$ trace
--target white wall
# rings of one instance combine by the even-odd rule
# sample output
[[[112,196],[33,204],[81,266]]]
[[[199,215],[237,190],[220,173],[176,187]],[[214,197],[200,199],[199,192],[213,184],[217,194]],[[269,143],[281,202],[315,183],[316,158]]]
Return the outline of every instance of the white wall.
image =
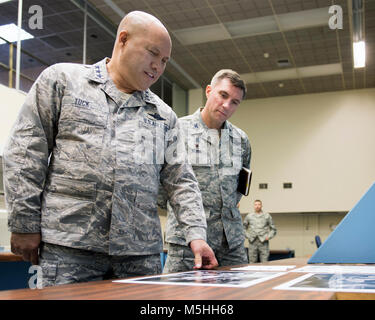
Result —
[[[0,84],[0,145],[0,154],[2,154],[3,147],[10,133],[10,131],[15,121],[19,111],[26,97],[26,94],[20,91],[13,89],[7,87]]]
[[[204,94],[203,89],[199,89],[193,89],[188,91],[188,114],[193,114],[198,108],[203,106],[204,105],[203,94]]]
[[[19,111],[26,97],[24,93],[14,90],[0,84],[0,151],[0,155],[2,155],[2,151],[5,144],[9,136],[12,127],[15,121]],[[6,251],[10,249],[9,245],[10,235],[7,228],[7,214],[5,210],[5,206],[3,196],[0,196],[0,247],[4,247]],[[2,168],[1,166],[0,171],[1,187],[2,185]]]
[[[178,86],[176,83],[173,83],[173,86],[172,91],[173,89],[172,98],[172,107],[174,111],[177,115],[178,117],[182,117],[187,115],[188,109],[187,103],[188,97],[187,99],[188,94],[187,91]]]
[[[253,153],[251,167],[253,171],[253,179],[249,196],[241,201],[241,212],[249,212],[252,208],[253,199],[260,198],[269,212],[326,212],[330,211],[341,212],[349,211],[375,181],[375,89],[358,90],[302,95],[243,101],[231,120],[235,124],[244,130],[250,138]],[[282,189],[283,182],[293,182],[293,189]],[[259,183],[268,183],[268,190],[262,190],[258,188]]]

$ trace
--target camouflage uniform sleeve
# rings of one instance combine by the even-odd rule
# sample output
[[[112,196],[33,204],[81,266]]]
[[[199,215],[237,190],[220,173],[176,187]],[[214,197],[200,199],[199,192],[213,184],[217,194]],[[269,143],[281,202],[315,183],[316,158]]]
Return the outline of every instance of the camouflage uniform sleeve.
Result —
[[[185,148],[185,144],[182,138],[177,118],[174,113],[172,115],[171,128],[167,134],[166,140],[166,160],[161,171],[160,179],[162,186],[160,189],[164,189],[164,200],[160,202],[160,193],[158,201],[159,206],[168,200],[172,208],[177,220],[184,232],[187,245],[193,240],[201,239],[206,241],[207,237],[206,233],[207,225],[201,195],[197,181],[192,168],[188,162]]]
[[[277,231],[277,230],[273,222],[273,220],[270,214],[268,214],[268,219],[269,231],[268,236],[269,240],[273,238],[276,235]]]
[[[251,154],[251,146],[248,138],[246,134],[244,133],[243,132],[242,145],[242,166],[249,169],[250,168]],[[237,193],[237,203],[239,203],[242,197],[242,194],[238,192]]]
[[[56,130],[55,126],[58,116],[59,97],[61,93],[61,86],[57,82],[57,76],[54,71],[53,67],[49,67],[41,74],[30,90],[20,111],[4,149],[3,161],[5,202],[8,212],[8,228],[10,232],[23,233],[40,233],[41,203],[41,196],[48,166],[48,159],[53,147]]]
[[[249,217],[247,214],[243,222],[244,229],[246,230],[249,224]]]
[[[247,214],[244,220],[244,224],[243,222],[245,236],[248,240],[250,236],[249,235],[250,229],[249,231],[250,221],[250,214]]]

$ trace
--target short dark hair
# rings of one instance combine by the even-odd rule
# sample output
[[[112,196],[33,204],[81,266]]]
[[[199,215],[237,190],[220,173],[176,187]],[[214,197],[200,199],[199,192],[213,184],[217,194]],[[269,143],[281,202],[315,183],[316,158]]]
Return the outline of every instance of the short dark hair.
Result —
[[[234,86],[241,89],[243,93],[242,99],[246,98],[246,93],[247,91],[246,86],[244,82],[236,71],[229,69],[222,69],[217,72],[213,77],[211,81],[211,86],[213,86],[219,81],[220,81],[225,78],[229,79],[233,86]]]

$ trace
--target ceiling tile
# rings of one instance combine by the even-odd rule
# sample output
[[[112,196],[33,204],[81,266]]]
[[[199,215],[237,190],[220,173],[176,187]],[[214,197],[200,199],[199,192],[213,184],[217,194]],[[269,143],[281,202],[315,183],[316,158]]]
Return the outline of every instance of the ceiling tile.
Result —
[[[369,0],[365,1],[366,42],[367,46],[367,62],[366,69],[353,71],[352,53],[347,0],[334,0],[335,4],[342,6],[344,15],[344,30],[331,30],[327,25],[319,27],[306,28],[280,33],[272,33],[248,37],[216,41],[187,46],[183,46],[174,35],[175,30],[242,20],[273,15],[273,8],[277,14],[328,7],[332,1],[320,0],[145,0],[140,1],[124,0],[113,0],[116,5],[125,12],[141,10],[155,14],[165,23],[170,32],[173,43],[172,57],[193,79],[204,87],[218,69],[231,68],[242,74],[253,72],[273,71],[282,70],[277,65],[277,59],[288,59],[298,67],[310,66],[342,62],[343,75],[288,80],[283,82],[284,86],[280,89],[278,81],[247,85],[249,91],[248,98],[256,98],[338,90],[343,90],[343,78],[346,89],[375,87],[375,1]],[[71,1],[61,0],[24,0],[23,26],[28,29],[28,7],[35,4],[42,6],[44,15],[43,30],[29,30],[37,38],[24,41],[22,48],[50,63],[82,60],[83,14]],[[99,61],[102,57],[111,55],[114,39],[88,18],[87,59],[89,63]],[[121,21],[121,17],[102,0],[90,0],[115,26]],[[0,20],[6,22],[12,22],[17,20],[17,5],[15,1],[1,5]],[[183,88],[193,88],[192,84],[171,65],[167,65],[166,73]],[[29,75],[36,73],[38,69],[34,62],[25,57],[25,66]],[[62,39],[54,44],[61,48],[53,48],[43,42],[46,37],[56,37],[51,39]],[[0,62],[7,61],[8,50],[0,47]],[[268,53],[269,57],[265,58],[263,53]]]

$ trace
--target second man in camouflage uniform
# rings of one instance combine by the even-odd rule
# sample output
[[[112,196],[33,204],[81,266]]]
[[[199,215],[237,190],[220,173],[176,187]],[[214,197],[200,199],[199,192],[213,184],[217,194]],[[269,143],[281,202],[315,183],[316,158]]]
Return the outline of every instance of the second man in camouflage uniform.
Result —
[[[262,202],[259,200],[255,200],[254,205],[254,212],[247,215],[244,220],[243,224],[246,230],[246,237],[249,243],[249,262],[254,263],[258,262],[258,254],[260,258],[260,262],[264,262],[268,261],[269,253],[269,240],[275,236],[277,231],[270,214],[262,211]]]
[[[220,266],[246,264],[247,260],[244,247],[244,236],[241,215],[237,206],[242,195],[237,191],[239,170],[243,167],[249,168],[251,153],[250,143],[246,134],[227,120],[235,112],[246,93],[246,87],[237,73],[232,70],[224,69],[216,74],[206,89],[207,101],[204,108],[200,108],[194,114],[179,119],[189,159],[197,178],[202,195],[207,224],[207,241],[214,251]],[[177,222],[171,206],[168,201],[167,211],[166,241],[168,245],[168,255],[164,269],[164,273],[176,272],[190,270],[194,263],[194,258],[187,246],[187,241],[180,227]],[[165,201],[161,200],[159,204],[165,207]]]

